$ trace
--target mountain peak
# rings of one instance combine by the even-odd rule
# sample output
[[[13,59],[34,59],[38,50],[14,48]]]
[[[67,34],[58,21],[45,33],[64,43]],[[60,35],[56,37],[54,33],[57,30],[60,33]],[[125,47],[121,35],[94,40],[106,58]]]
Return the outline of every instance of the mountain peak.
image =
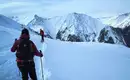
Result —
[[[36,14],[34,15],[34,19],[39,20],[47,20],[47,18],[45,18],[41,17]]]
[[[21,30],[20,26],[21,28],[21,25],[20,24],[10,18],[7,17],[1,14],[0,15],[0,26],[8,27],[8,29],[11,25],[11,28],[18,29],[16,30]]]
[[[34,17],[35,18],[39,18],[39,16],[35,14]]]
[[[130,12],[127,12],[129,13],[125,13],[118,16],[129,16],[130,14]]]
[[[69,13],[68,15],[77,16],[81,16],[85,15],[88,16],[86,14],[74,12],[73,13]]]

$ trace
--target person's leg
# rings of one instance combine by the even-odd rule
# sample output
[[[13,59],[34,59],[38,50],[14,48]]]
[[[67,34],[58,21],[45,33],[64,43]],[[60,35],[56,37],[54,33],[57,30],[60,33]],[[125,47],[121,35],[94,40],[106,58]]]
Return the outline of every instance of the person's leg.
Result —
[[[22,80],[28,80],[28,73],[27,66],[20,63],[17,63],[19,69],[22,75]]]
[[[44,37],[45,36],[41,35],[41,42],[44,42]]]
[[[29,71],[30,78],[33,80],[37,80],[36,69],[35,71],[35,66],[34,62],[30,62]]]
[[[44,41],[44,36],[42,34],[42,41]]]

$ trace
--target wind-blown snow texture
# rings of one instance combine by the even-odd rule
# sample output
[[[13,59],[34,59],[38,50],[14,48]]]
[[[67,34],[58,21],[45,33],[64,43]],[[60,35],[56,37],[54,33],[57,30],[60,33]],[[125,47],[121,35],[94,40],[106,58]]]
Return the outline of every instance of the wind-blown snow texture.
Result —
[[[130,53],[129,55],[130,50],[127,48],[122,46],[116,45],[105,44],[93,43],[84,43],[86,42],[80,43],[74,43],[55,41],[51,40],[47,40],[47,48],[45,52],[45,58],[46,66],[49,70],[51,73],[51,78],[50,76],[49,80],[129,80],[130,78],[130,68],[129,70],[130,64]],[[58,47],[55,47],[56,46]]]

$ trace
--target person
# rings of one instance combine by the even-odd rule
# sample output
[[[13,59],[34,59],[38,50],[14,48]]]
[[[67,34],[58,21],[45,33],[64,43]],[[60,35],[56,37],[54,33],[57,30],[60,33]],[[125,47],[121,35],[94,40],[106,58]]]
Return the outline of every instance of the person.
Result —
[[[21,33],[21,35],[19,39],[18,40],[16,39],[11,49],[11,52],[15,52],[16,50],[16,59],[17,65],[22,75],[22,80],[28,80],[28,73],[30,77],[32,80],[37,80],[36,72],[35,67],[35,65],[33,57],[36,56],[42,57],[43,56],[42,52],[38,51],[36,46],[35,45],[30,39],[29,32],[28,30],[24,28]]]
[[[41,40],[41,42],[44,42],[44,32],[41,28],[40,30]]]

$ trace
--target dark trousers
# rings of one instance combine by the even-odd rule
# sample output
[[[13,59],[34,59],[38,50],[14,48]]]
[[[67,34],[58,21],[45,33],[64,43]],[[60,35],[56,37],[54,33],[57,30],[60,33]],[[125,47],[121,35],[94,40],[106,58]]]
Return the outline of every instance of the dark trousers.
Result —
[[[22,75],[22,80],[28,80],[28,73],[30,77],[32,80],[37,80],[36,72],[35,68],[35,64],[34,61],[30,61],[32,62],[17,62],[17,65]]]
[[[41,41],[44,41],[44,37],[45,36],[41,35]]]

